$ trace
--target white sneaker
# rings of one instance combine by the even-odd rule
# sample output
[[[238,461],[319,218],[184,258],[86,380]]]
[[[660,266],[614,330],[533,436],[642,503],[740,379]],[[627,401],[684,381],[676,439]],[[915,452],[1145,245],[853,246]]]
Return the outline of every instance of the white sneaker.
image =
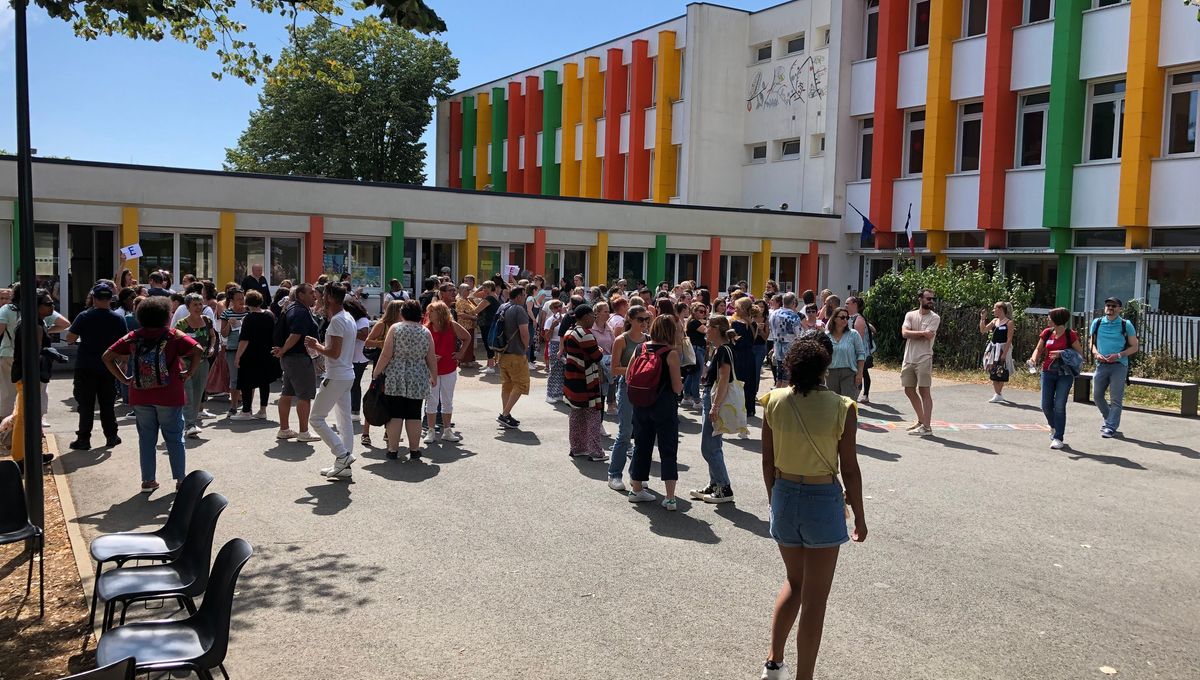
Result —
[[[778,669],[770,669],[764,664],[762,673],[760,677],[763,680],[790,680],[791,676],[788,670],[786,663],[780,661]]]
[[[664,498],[661,504],[663,508],[669,511],[673,512],[678,510],[677,499],[673,498]]]
[[[637,492],[630,490],[627,495],[627,499],[629,503],[651,502],[656,500],[657,498],[654,494],[644,487],[643,486],[642,490]]]
[[[350,452],[336,458],[333,466],[321,470],[320,475],[328,477],[333,477],[346,478],[351,476],[350,465],[357,459]]]
[[[1058,439],[1052,439],[1050,444],[1050,448],[1057,450],[1063,449],[1065,445],[1063,441]]]
[[[254,413],[253,416],[254,419],[267,419],[267,413],[265,409],[260,409]]]
[[[619,477],[609,478],[608,484],[609,488],[614,490],[621,491],[627,490],[623,482],[622,478]]]
[[[437,432],[431,428],[426,434],[423,439],[423,441],[426,445],[433,444],[438,438]]]
[[[559,401],[559,399],[552,397],[547,396],[549,397],[546,398],[546,402],[550,404],[557,404]]]
[[[210,419],[215,418],[218,416],[206,409],[202,409],[198,414],[198,419]]]
[[[915,436],[926,436],[926,425],[919,423],[912,427],[908,428],[906,432],[910,435]]]
[[[321,441],[320,437],[308,431],[303,431],[296,434],[295,439],[298,442],[312,442]]]
[[[184,432],[186,437],[198,438],[200,433],[200,427],[194,425],[190,427]]]
[[[462,440],[462,436],[451,428],[449,427],[444,427],[440,438],[444,441],[453,442],[459,442]]]
[[[295,431],[290,429],[282,429],[277,432],[276,437],[277,440],[284,440],[296,438],[298,435]]]
[[[999,394],[994,394],[988,403],[991,403],[995,404],[1000,403],[1004,403],[1005,399]]]
[[[529,370],[532,371],[536,370],[536,364],[532,362],[529,362],[528,365]]]
[[[492,375],[496,373],[495,367],[489,366],[484,369],[481,373],[483,375]]]
[[[250,413],[240,411],[229,417],[230,420],[244,421],[253,419],[254,416]]]
[[[928,437],[933,435],[933,431],[931,427],[927,425],[921,428],[917,433],[920,437]]]

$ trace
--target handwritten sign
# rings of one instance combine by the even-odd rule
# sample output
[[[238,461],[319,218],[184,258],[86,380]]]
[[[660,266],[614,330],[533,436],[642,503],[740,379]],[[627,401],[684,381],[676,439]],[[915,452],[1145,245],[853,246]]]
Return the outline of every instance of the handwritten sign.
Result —
[[[140,258],[143,254],[140,244],[136,243],[131,245],[123,247],[120,250],[123,259],[135,259]]]
[[[520,271],[520,267],[516,265],[505,265],[505,273],[507,277],[515,277],[519,275]]]

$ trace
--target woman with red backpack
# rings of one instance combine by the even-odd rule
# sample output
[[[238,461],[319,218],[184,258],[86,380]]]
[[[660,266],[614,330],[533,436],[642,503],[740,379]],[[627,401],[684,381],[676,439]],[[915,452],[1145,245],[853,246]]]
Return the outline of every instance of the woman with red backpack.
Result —
[[[678,478],[677,458],[678,444],[678,402],[682,392],[681,359],[676,347],[678,343],[678,322],[671,316],[660,316],[651,324],[650,339],[639,348],[632,360],[626,373],[626,389],[634,410],[633,425],[634,450],[630,468],[631,488],[626,499],[632,503],[655,501],[657,497],[644,486],[648,480],[653,447],[657,438],[661,463],[661,478],[664,483],[666,496],[662,502],[663,507],[671,511],[677,510],[675,491]]]

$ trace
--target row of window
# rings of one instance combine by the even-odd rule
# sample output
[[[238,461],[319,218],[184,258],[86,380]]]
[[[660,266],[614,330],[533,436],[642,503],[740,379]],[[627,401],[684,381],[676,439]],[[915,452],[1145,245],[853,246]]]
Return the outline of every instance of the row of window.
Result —
[[[770,154],[770,159],[778,161],[800,159],[803,154],[803,139],[789,139],[747,146],[748,158],[748,163],[755,164],[767,162]],[[809,144],[809,156],[814,158],[823,156],[825,149],[825,134],[815,134],[810,137]]]
[[[914,49],[928,45],[930,32],[930,15],[932,0],[909,0],[908,49]],[[962,0],[962,38],[986,34],[988,0]],[[864,26],[864,58],[875,58],[877,54],[879,19],[879,0],[866,0],[866,20]],[[1054,16],[1054,0],[1004,0],[1013,2],[1022,1],[1022,21],[1026,24],[1049,20]],[[1131,0],[1091,0],[1090,6],[1094,9],[1128,2]]]
[[[1125,106],[1125,80],[1095,82],[1089,86],[1084,129],[1084,162],[1119,159],[1122,153]],[[1167,155],[1200,153],[1197,135],[1197,123],[1200,116],[1200,71],[1173,74],[1168,81],[1163,151]],[[1031,92],[1019,96],[1015,167],[1039,167],[1045,164],[1046,129],[1050,98],[1048,92]],[[983,111],[982,102],[961,103],[959,109],[955,172],[971,172],[979,169]],[[902,167],[903,175],[921,175],[924,152],[925,110],[916,109],[906,112]],[[860,119],[859,142],[859,179],[870,179],[873,141],[873,118]]]
[[[770,41],[762,42],[751,47],[751,64],[758,64],[768,62],[777,54],[783,57],[805,53],[806,41],[805,31],[797,33]],[[831,30],[829,26],[821,26],[816,31],[816,49],[826,48],[830,44],[831,36]]]

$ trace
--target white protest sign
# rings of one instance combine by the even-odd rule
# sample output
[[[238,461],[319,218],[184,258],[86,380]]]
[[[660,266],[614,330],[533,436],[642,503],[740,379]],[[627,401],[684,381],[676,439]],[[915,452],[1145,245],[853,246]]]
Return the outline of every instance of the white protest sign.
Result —
[[[520,271],[520,267],[516,265],[509,265],[505,266],[505,276],[511,277],[515,277],[519,275]]]
[[[131,245],[123,247],[120,250],[123,259],[133,259],[140,258],[143,254],[140,244],[136,243]]]

